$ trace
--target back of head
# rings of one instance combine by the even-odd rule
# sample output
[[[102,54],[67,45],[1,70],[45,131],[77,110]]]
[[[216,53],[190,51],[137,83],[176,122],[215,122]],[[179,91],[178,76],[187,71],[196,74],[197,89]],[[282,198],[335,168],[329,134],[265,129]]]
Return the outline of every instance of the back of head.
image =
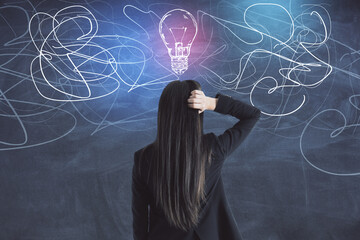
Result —
[[[176,126],[176,129],[182,128],[182,130],[187,130],[187,132],[192,132],[195,130],[202,132],[197,134],[202,134],[203,120],[203,113],[198,114],[197,110],[188,107],[187,103],[187,99],[189,98],[191,91],[196,89],[201,90],[201,87],[199,83],[193,80],[187,80],[185,81],[174,81],[169,83],[164,89],[162,93],[159,101],[158,114],[158,135],[162,130],[169,131],[171,127]]]
[[[156,199],[156,203],[160,205],[164,212],[166,217],[171,224],[181,229],[186,231],[193,227],[195,227],[199,220],[198,215],[200,208],[201,201],[205,200],[205,176],[206,164],[210,158],[210,146],[204,141],[203,134],[203,113],[199,114],[198,110],[188,107],[187,100],[190,95],[192,90],[197,89],[201,90],[200,84],[193,80],[188,80],[184,81],[174,81],[170,83],[165,87],[159,100],[157,137],[154,143],[156,156],[152,165],[154,194]]]

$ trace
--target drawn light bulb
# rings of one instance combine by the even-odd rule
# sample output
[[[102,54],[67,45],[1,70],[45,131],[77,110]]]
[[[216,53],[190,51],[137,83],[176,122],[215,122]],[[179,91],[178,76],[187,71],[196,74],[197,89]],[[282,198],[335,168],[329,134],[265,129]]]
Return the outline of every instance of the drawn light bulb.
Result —
[[[192,14],[182,9],[175,9],[166,13],[162,18],[159,24],[159,33],[166,47],[167,47],[168,53],[171,59],[171,67],[174,72],[178,75],[183,74],[188,68],[188,58],[190,54],[190,50],[193,42],[196,36],[198,30],[196,21]]]

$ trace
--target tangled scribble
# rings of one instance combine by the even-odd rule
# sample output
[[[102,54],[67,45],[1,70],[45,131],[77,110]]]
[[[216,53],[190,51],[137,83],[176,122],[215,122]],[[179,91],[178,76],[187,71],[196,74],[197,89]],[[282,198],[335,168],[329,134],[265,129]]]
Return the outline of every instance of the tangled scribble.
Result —
[[[77,123],[76,113],[96,128],[91,135],[108,127],[120,127],[124,124],[132,124],[134,130],[149,120],[154,120],[156,108],[146,109],[141,103],[149,100],[152,94],[157,95],[167,82],[180,78],[171,69],[166,49],[161,41],[158,31],[159,22],[165,13],[181,6],[154,4],[146,8],[133,5],[122,6],[122,23],[91,9],[91,3],[85,5],[70,5],[53,13],[30,10],[20,6],[10,5],[0,8],[0,11],[17,13],[26,28],[21,34],[13,25],[6,14],[2,14],[3,26],[9,32],[14,32],[14,37],[2,42],[0,69],[1,75],[0,95],[2,127],[9,125],[14,131],[3,133],[0,142],[0,150],[17,149],[45,144],[64,137],[74,129]],[[356,131],[359,119],[352,117],[359,109],[359,88],[352,83],[354,79],[359,80],[360,76],[354,70],[360,52],[333,38],[331,17],[325,6],[320,4],[303,4],[295,10],[273,3],[256,3],[246,7],[222,1],[215,7],[219,10],[217,15],[204,10],[192,10],[198,25],[198,33],[193,45],[187,71],[199,81],[217,91],[229,91],[247,98],[250,103],[260,108],[263,112],[260,128],[281,137],[299,139],[299,151],[308,164],[323,173],[341,176],[360,175],[360,165],[354,162],[339,169],[339,162],[343,161],[340,155],[334,157],[336,164],[331,167],[322,156],[321,150],[325,148],[338,149],[337,144],[345,145],[350,149],[341,151],[354,152],[357,144],[347,144],[343,142],[359,143],[359,135]],[[342,93],[346,100],[347,110],[339,108],[333,93],[341,86],[335,80],[341,75],[351,78],[348,87],[352,90]],[[18,70],[13,64],[21,59],[25,70]],[[24,89],[31,91],[30,95],[14,95],[14,91],[23,93]],[[31,134],[34,128],[41,132],[52,132],[52,134]],[[20,81],[8,83],[5,76],[10,76]],[[128,94],[135,94],[130,101],[122,101]],[[336,48],[341,48],[344,54],[338,56]],[[313,141],[320,136],[318,144],[306,144]],[[125,113],[114,116],[114,112]]]

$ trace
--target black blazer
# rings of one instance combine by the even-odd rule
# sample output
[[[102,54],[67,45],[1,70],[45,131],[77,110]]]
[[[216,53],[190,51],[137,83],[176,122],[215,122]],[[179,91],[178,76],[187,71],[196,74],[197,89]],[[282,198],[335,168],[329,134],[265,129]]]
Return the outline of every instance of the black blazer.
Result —
[[[224,189],[221,175],[221,171],[225,158],[235,150],[251,131],[260,117],[260,110],[255,107],[234,99],[230,96],[219,94],[215,95],[218,99],[217,105],[214,111],[224,114],[229,114],[239,119],[237,123],[222,134],[217,136],[213,133],[209,133],[205,135],[211,143],[213,152],[211,164],[207,170],[205,177],[206,185],[205,189],[207,200],[200,213],[200,222],[196,228],[187,232],[176,228],[170,225],[167,221],[162,210],[156,207],[155,200],[147,184],[147,173],[149,169],[149,164],[153,155],[153,151],[150,144],[146,147],[135,152],[134,157],[134,162],[132,174],[132,202],[133,224],[133,232],[134,240],[190,240],[194,239],[215,240],[239,240],[241,237],[237,225],[227,201]]]

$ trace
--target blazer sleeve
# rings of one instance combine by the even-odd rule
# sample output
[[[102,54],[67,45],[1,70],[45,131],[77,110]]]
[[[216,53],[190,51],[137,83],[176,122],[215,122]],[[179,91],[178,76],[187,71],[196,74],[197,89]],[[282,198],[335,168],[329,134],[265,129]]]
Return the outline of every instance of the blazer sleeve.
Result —
[[[146,240],[148,236],[148,208],[149,200],[148,191],[146,187],[145,183],[141,178],[139,163],[139,150],[134,155],[134,163],[132,171],[132,203],[133,225],[133,236],[134,240]]]
[[[244,140],[248,135],[260,117],[261,111],[257,108],[253,106],[232,98],[231,96],[223,95],[218,93],[215,98],[219,98],[215,109],[213,110],[219,113],[232,115],[240,120],[230,128],[228,129],[222,134],[217,137],[218,146],[224,158],[224,159],[234,151]]]

